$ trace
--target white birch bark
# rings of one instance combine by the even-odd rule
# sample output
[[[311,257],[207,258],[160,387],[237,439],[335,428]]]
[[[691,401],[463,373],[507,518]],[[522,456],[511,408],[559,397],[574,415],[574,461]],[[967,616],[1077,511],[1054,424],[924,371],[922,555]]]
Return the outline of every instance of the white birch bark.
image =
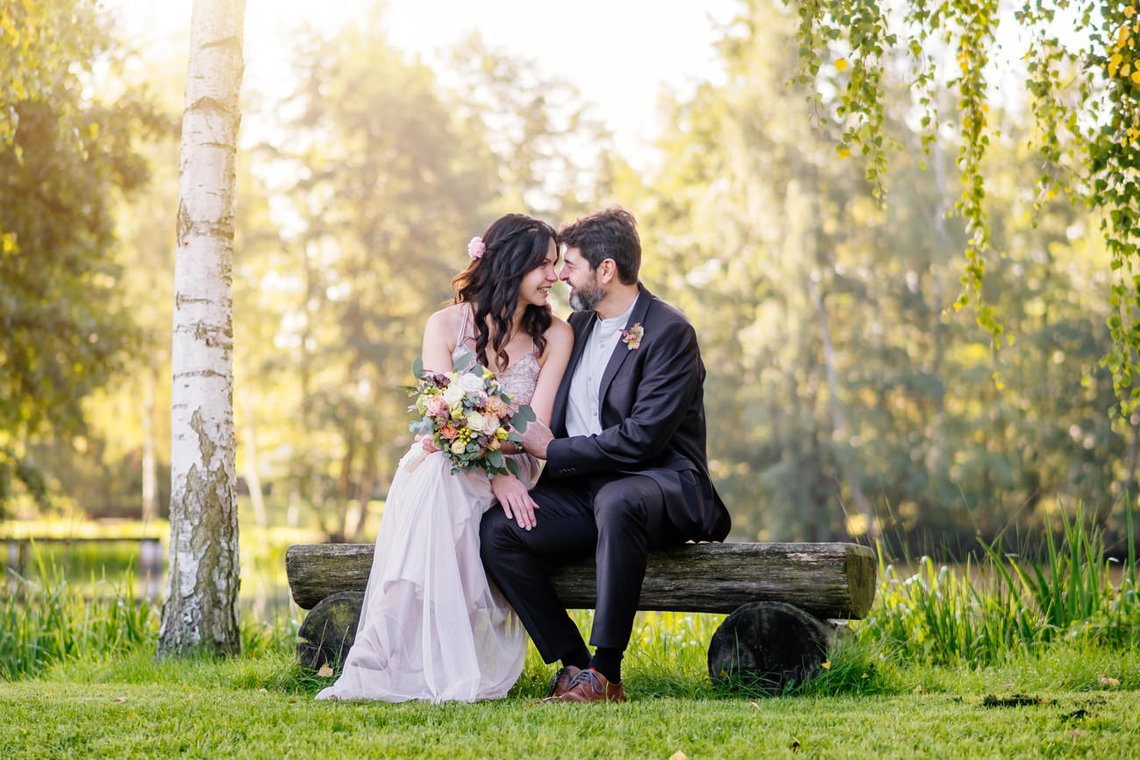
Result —
[[[180,203],[178,219],[172,350],[172,460],[170,556],[167,589],[159,635],[158,656],[196,652],[235,654],[241,649],[235,606],[240,582],[232,388],[232,259],[233,255],[236,141],[240,117],[238,98],[243,72],[242,40],[245,0],[194,0],[180,156]]]

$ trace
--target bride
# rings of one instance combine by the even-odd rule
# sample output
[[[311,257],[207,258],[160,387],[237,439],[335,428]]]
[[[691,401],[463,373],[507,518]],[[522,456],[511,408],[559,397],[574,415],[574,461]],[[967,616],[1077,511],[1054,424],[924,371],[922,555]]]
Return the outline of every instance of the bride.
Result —
[[[479,553],[479,527],[482,514],[496,503],[525,530],[535,526],[535,504],[526,493],[538,477],[538,461],[524,453],[512,454],[519,466],[518,475],[496,475],[492,481],[482,469],[468,469],[453,475],[445,455],[416,442],[400,462],[386,502],[356,637],[338,681],[318,694],[316,699],[404,701],[469,701],[504,697],[521,673],[527,640],[519,620],[485,575]],[[555,231],[544,222],[521,214],[509,214],[492,223],[481,238],[474,238],[468,246],[470,265],[453,279],[453,304],[432,315],[425,326],[422,356],[425,369],[446,372],[457,358],[469,352],[495,373],[516,404],[530,404],[539,420],[548,425],[555,395],[570,354],[573,337],[568,324],[553,316],[547,297],[556,277],[557,248]]]

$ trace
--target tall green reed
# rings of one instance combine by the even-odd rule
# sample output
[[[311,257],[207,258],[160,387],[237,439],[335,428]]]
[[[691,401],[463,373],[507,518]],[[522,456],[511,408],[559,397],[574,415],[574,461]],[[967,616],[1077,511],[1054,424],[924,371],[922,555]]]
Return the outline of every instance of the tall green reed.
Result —
[[[24,578],[9,572],[0,601],[0,679],[11,680],[37,675],[55,663],[86,656],[123,653],[152,642],[157,631],[158,609],[148,600],[135,598],[129,581],[112,586],[105,594],[88,597],[67,581],[60,569],[33,548],[36,567],[35,579]],[[91,587],[108,584],[93,578]]]
[[[1140,647],[1140,599],[1137,595],[1135,542],[1132,531],[1132,511],[1126,510],[1129,552],[1117,584],[1112,581],[1114,559],[1108,558],[1101,533],[1088,525],[1080,509],[1072,519],[1062,513],[1060,542],[1046,529],[1044,555],[1030,558],[1003,552],[1000,542],[982,543],[983,559],[977,563],[969,560],[962,566],[936,565],[930,557],[922,557],[914,571],[903,578],[879,551],[880,585],[875,607],[858,629],[860,638],[884,646],[890,658],[921,664],[985,666],[1017,653],[1031,652],[1060,637],[1083,638],[1094,644],[1117,647]]]

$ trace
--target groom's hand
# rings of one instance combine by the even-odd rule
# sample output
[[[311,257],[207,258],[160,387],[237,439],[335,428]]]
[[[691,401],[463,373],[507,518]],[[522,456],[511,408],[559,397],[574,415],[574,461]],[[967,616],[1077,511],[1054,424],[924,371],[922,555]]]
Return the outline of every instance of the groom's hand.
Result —
[[[539,459],[546,460],[548,444],[553,439],[553,435],[548,426],[538,420],[533,420],[528,423],[525,431],[522,435],[521,446],[526,452]]]

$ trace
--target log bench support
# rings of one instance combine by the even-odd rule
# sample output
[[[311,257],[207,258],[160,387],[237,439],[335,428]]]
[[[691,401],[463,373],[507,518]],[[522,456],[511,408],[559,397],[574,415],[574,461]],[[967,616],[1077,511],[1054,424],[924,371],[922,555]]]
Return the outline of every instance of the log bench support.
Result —
[[[729,613],[709,642],[708,671],[714,684],[741,684],[776,694],[817,674],[835,629],[825,621],[863,618],[870,609],[875,592],[876,557],[870,548],[846,543],[733,543],[725,544],[689,544],[675,550],[651,554],[640,598],[639,610]],[[309,611],[299,631],[297,655],[299,663],[314,669],[324,665],[341,666],[354,638],[375,547],[370,544],[315,544],[290,546],[286,554],[286,570],[294,602]],[[593,609],[595,602],[595,570],[592,560],[551,568],[553,586],[569,609]]]

